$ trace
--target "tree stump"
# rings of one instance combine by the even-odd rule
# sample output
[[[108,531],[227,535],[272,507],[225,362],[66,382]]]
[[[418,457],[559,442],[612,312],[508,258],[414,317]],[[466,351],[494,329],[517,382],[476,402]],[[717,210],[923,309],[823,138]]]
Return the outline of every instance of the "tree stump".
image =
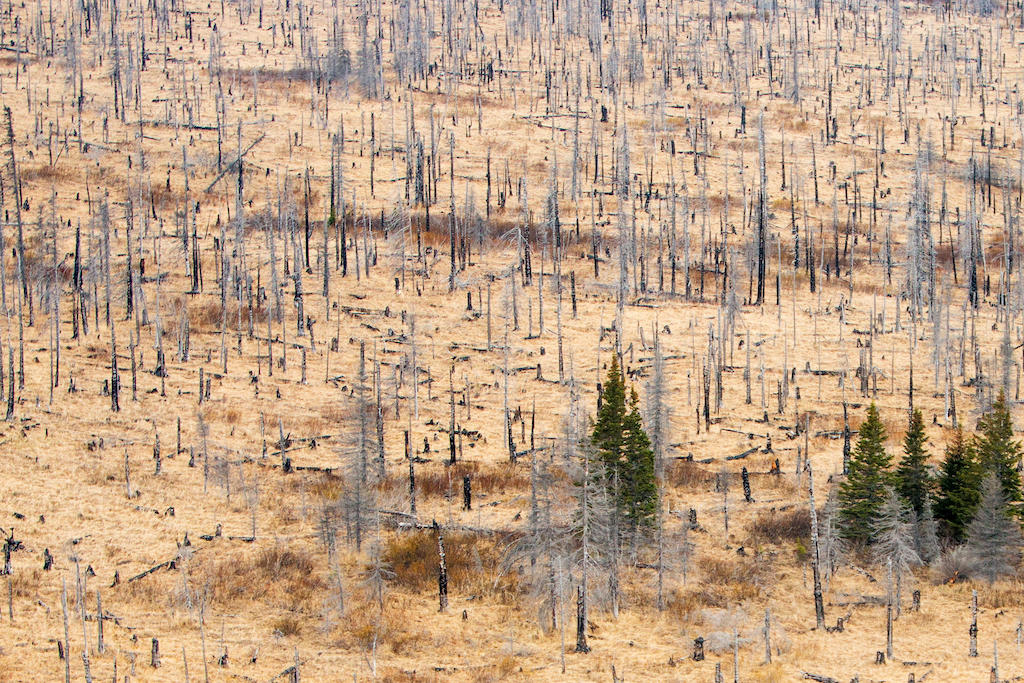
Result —
[[[586,605],[585,601],[586,597],[582,585],[577,585],[577,640],[575,652],[580,653],[589,653],[590,649],[586,639]]]
[[[699,637],[694,640],[693,659],[695,661],[702,661],[705,659],[704,650],[704,641],[703,637]]]

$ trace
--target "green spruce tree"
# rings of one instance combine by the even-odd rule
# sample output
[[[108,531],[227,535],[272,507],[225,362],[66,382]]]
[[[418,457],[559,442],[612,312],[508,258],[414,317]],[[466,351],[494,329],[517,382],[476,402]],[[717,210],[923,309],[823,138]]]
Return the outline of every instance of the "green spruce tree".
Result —
[[[961,542],[965,539],[968,526],[976,511],[979,500],[979,488],[981,480],[981,470],[976,457],[973,441],[965,438],[962,430],[957,429],[946,447],[944,460],[941,465],[937,485],[937,494],[934,512],[946,535],[954,541]]]
[[[613,356],[612,363],[605,383],[601,390],[600,403],[592,435],[592,441],[609,480],[621,474],[623,444],[624,420],[626,415],[625,388],[617,357]]]
[[[655,470],[655,456],[649,438],[642,425],[642,420],[638,407],[638,397],[635,390],[631,392],[630,409],[623,422],[624,478],[622,489],[623,506],[626,517],[634,533],[653,527],[657,509],[658,491]]]
[[[848,477],[839,486],[839,512],[842,536],[854,541],[867,542],[871,540],[873,523],[886,497],[886,488],[892,482],[891,457],[885,450],[886,433],[874,402],[868,408],[867,417],[860,427],[858,440],[850,461]]]
[[[606,382],[601,393],[601,403],[591,437],[604,473],[604,484],[618,511],[627,524],[622,530],[635,532],[652,526],[655,520],[658,494],[654,454],[649,437],[643,428],[636,391],[631,391],[628,407],[626,400],[626,389],[617,360],[613,358]]]
[[[1022,456],[1021,443],[1013,439],[1013,422],[1004,394],[1001,390],[999,396],[989,412],[982,416],[978,423],[976,448],[978,460],[984,476],[990,473],[996,475],[1002,486],[1004,496],[1009,503],[1022,500],[1021,478],[1016,468]]]
[[[910,416],[908,430],[903,443],[904,454],[896,470],[896,490],[911,506],[918,517],[922,516],[926,502],[930,496],[934,483],[927,464],[928,457],[927,446],[928,439],[926,435],[921,411],[915,408]]]

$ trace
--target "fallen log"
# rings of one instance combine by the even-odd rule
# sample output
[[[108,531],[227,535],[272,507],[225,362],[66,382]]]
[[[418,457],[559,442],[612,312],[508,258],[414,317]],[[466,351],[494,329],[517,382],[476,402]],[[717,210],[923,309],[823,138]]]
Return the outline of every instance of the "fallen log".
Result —
[[[225,175],[238,167],[238,165],[245,156],[249,152],[265,138],[266,134],[262,134],[243,151],[237,155],[235,160],[222,170],[220,174],[207,186],[205,193],[209,193],[213,188]]]
[[[848,595],[842,594],[835,600],[833,604],[839,606],[877,605],[875,606],[885,605],[887,602],[885,598],[881,596],[863,595]]]
[[[727,461],[732,461],[736,460],[743,459],[756,452],[761,449],[756,446],[739,454],[725,457]]]
[[[750,438],[765,438],[765,434],[754,433],[727,427],[723,427],[720,431],[740,434],[746,436]]]
[[[296,673],[296,668],[294,665],[288,667],[278,674],[270,679],[269,678],[269,683],[273,683],[273,682],[286,677],[290,677],[292,680],[296,680],[295,671]]]
[[[837,679],[823,675],[806,672],[802,672],[803,678],[815,681],[819,683],[842,683]]]
[[[169,560],[158,564],[128,579],[127,582],[130,583],[141,579],[162,569],[173,569],[175,565],[175,560]]]

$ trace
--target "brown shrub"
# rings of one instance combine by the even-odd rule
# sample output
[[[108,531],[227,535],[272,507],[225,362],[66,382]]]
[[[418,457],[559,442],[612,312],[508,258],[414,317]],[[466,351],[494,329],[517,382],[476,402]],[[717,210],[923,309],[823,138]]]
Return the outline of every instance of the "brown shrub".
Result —
[[[408,654],[415,651],[417,647],[426,642],[429,636],[421,630],[407,627],[411,622],[405,615],[404,609],[387,608],[381,616],[375,609],[355,609],[348,612],[343,623],[334,631],[335,645],[350,648],[355,647],[368,650],[373,647],[375,638],[378,647],[387,645],[394,655]]]
[[[701,556],[697,563],[700,570],[702,581],[717,584],[743,583],[758,584],[765,578],[765,566],[754,558],[746,557],[706,556]]]
[[[729,584],[720,584],[701,582],[694,595],[695,601],[703,607],[710,607],[726,609],[745,601],[757,599],[761,594],[761,588],[753,583],[741,582]]]
[[[694,461],[678,460],[670,462],[666,468],[666,480],[671,487],[693,490],[703,489],[709,486],[714,480],[715,475],[701,467]]]
[[[497,681],[506,679],[514,673],[522,669],[515,657],[511,655],[505,655],[494,664],[493,669],[493,675],[486,669],[480,672],[474,679],[476,681]]]
[[[508,490],[524,490],[529,484],[528,477],[509,463],[504,463],[488,469],[482,469],[479,463],[462,461],[453,466],[445,465],[441,470],[435,469],[428,472],[417,472],[416,477],[417,491],[420,496],[447,496],[449,491],[449,482],[452,495],[457,496],[461,494],[463,477],[468,474],[471,478],[473,494],[484,493],[504,492]]]
[[[759,542],[779,544],[791,542],[800,542],[805,545],[810,536],[810,511],[803,507],[782,511],[773,509],[760,512],[750,525],[749,532],[754,539]]]
[[[308,552],[286,549],[276,546],[260,551],[253,563],[253,568],[273,580],[279,580],[294,572],[311,573],[315,568],[311,556]]]
[[[276,545],[258,551],[252,556],[245,558],[225,558],[206,570],[213,600],[229,603],[238,600],[261,600],[269,604],[293,611],[312,610],[318,603],[318,593],[326,589],[326,584],[318,574],[312,555],[306,550],[288,548]]]
[[[454,592],[476,594],[507,591],[516,589],[514,577],[501,572],[501,553],[494,540],[468,532],[444,533],[444,540],[450,591]],[[432,531],[424,530],[399,535],[392,539],[385,549],[384,558],[393,571],[393,584],[417,591],[436,589],[438,570],[438,548],[436,536]]]
[[[692,621],[694,616],[706,605],[701,604],[694,591],[689,589],[685,589],[675,588],[670,591],[665,603],[666,611],[670,617],[681,623],[688,623]]]
[[[701,576],[699,583],[691,592],[689,604],[694,607],[707,607],[728,608],[744,601],[756,599],[760,596],[769,579],[769,567],[754,557],[703,556],[697,563]]]
[[[335,645],[346,648],[356,647],[368,650],[372,648],[375,638],[379,644],[386,640],[391,630],[391,622],[386,613],[384,618],[378,622],[377,613],[375,609],[350,610],[344,621],[335,633],[336,640]]]
[[[339,498],[344,488],[343,482],[340,476],[330,473],[318,473],[311,482],[308,482],[309,492],[316,498],[328,501],[337,501]]]
[[[153,576],[138,581],[121,583],[115,594],[115,600],[119,598],[136,606],[143,605],[153,607],[161,607],[169,605],[174,602],[173,594],[168,592],[168,588]],[[108,600],[104,596],[104,601]]]
[[[18,571],[12,573],[11,584],[10,588],[14,597],[25,598],[31,598],[37,595],[39,588],[41,576],[41,570],[37,568],[30,571]]]
[[[743,582],[727,584],[717,584],[706,581],[702,581],[697,584],[671,590],[666,600],[666,612],[680,623],[692,623],[700,617],[702,611],[709,608],[730,609],[745,601],[757,599],[761,592],[760,587],[752,583]]]
[[[1015,580],[1006,584],[986,585],[978,591],[979,605],[986,608],[998,609],[1018,606],[1024,602],[1024,583]]]
[[[274,619],[271,624],[271,629],[273,633],[277,633],[284,637],[299,635],[302,631],[302,621],[294,615],[289,614]]]
[[[444,214],[431,212],[431,222],[432,230],[428,232],[425,228],[426,224],[426,215],[421,211],[417,210],[409,213],[414,232],[419,229],[419,239],[424,247],[430,247],[439,251],[447,245],[447,233],[443,230],[438,230],[435,226],[446,225],[448,221],[448,213]],[[517,221],[514,213],[504,217],[502,210],[492,210],[492,216],[490,220],[483,220],[481,224],[485,241],[499,240],[507,233],[516,227]],[[380,216],[370,217],[370,223],[373,231],[377,233],[380,229]],[[365,218],[359,217],[359,224],[363,225]],[[461,211],[457,211],[457,215],[461,218]]]
[[[188,311],[189,324],[192,332],[202,332],[220,329],[222,322],[222,308],[219,300],[212,299],[199,303],[194,303],[189,306]],[[229,331],[237,326],[238,316],[240,311],[243,326],[248,326],[249,310],[248,305],[242,305],[237,302],[228,300],[226,321]],[[252,310],[253,322],[258,329],[265,329],[269,310],[264,306],[254,306]]]
[[[222,422],[229,425],[237,425],[241,418],[241,411],[236,407],[230,405],[220,404],[215,404],[209,406],[203,413],[204,420],[209,424],[217,424]]]
[[[54,185],[58,187],[71,185],[73,183],[81,181],[82,173],[81,169],[77,166],[41,164],[37,166],[26,166],[21,169],[20,177],[22,182],[26,184],[36,183]]]
[[[931,565],[931,572],[934,583],[951,585],[969,579],[974,571],[974,561],[964,546],[955,546],[942,553]]]

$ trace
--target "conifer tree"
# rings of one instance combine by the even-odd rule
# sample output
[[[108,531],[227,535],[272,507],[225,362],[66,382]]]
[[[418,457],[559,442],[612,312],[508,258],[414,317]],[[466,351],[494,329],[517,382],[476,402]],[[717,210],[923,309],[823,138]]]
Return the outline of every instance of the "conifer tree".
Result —
[[[928,439],[925,433],[922,415],[920,409],[914,409],[910,417],[908,430],[903,443],[904,454],[896,470],[896,490],[911,506],[919,518],[923,515],[925,504],[931,494],[933,481],[927,465],[928,453],[926,448]]]
[[[874,402],[869,406],[866,420],[861,425],[857,444],[850,461],[848,477],[839,486],[839,509],[843,536],[853,541],[868,542],[872,534],[872,522],[877,516],[886,496],[886,488],[892,481],[891,457],[885,450],[886,433]]]
[[[605,384],[601,390],[601,399],[592,435],[592,441],[609,479],[619,472],[623,441],[623,423],[626,415],[625,394],[625,387],[618,363],[617,357],[613,356],[612,362]]]
[[[968,534],[968,552],[975,571],[992,583],[1002,575],[1012,574],[1020,560],[1022,541],[1020,529],[1017,522],[1011,516],[1000,480],[994,473],[988,473],[982,483],[980,501],[977,511],[969,525]]]
[[[1013,439],[1013,422],[1003,391],[1001,391],[991,410],[979,420],[976,450],[979,463],[984,476],[991,473],[997,476],[1002,486],[1003,494],[1007,501],[1022,501],[1021,478],[1016,468],[1023,454],[1021,443]]]
[[[630,398],[631,409],[624,419],[623,426],[623,448],[625,456],[622,493],[624,511],[634,533],[643,528],[649,528],[653,526],[657,509],[658,490],[655,473],[655,456],[649,438],[642,426],[642,420],[638,407],[639,399],[634,389]]]
[[[657,484],[655,472],[654,454],[649,437],[643,428],[638,396],[632,390],[627,413],[626,392],[617,359],[613,359],[605,385],[602,389],[600,406],[591,439],[603,469],[606,486],[616,501],[618,510],[633,531],[653,525],[657,504]]]
[[[973,443],[964,437],[962,430],[957,429],[945,450],[945,457],[940,469],[937,497],[935,507],[935,516],[940,522],[946,534],[952,539],[959,542],[964,540],[968,526],[978,506],[981,475]]]

